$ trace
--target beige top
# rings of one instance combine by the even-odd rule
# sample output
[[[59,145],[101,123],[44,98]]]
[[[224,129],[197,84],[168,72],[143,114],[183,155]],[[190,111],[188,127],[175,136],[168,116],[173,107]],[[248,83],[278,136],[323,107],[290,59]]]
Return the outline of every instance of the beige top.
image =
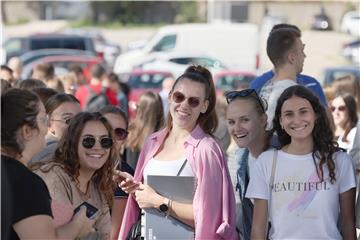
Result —
[[[38,175],[44,180],[49,190],[52,201],[51,205],[54,218],[53,220],[56,227],[66,224],[72,219],[74,209],[85,201],[97,208],[99,210],[95,222],[94,227],[97,231],[98,239],[109,239],[111,228],[111,219],[108,205],[103,194],[99,193],[93,181],[90,182],[86,193],[81,192],[76,183],[64,170],[59,164],[53,163],[47,163],[40,168],[34,171]],[[88,236],[88,238],[94,239],[94,236]]]

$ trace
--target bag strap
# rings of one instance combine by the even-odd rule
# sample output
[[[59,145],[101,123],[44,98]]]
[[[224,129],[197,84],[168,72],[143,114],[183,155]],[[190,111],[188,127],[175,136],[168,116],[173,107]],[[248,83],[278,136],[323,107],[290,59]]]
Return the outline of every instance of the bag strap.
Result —
[[[277,161],[278,150],[276,149],[274,149],[273,159],[272,164],[272,170],[269,184],[270,188],[270,194],[268,204],[267,219],[269,223],[270,221],[269,217],[270,215],[271,206],[272,198],[272,191],[274,187],[274,181],[276,169]],[[267,224],[266,231],[268,237],[269,235],[269,224]]]
[[[185,159],[177,174],[176,176],[179,176],[183,170],[187,162],[187,159]]]

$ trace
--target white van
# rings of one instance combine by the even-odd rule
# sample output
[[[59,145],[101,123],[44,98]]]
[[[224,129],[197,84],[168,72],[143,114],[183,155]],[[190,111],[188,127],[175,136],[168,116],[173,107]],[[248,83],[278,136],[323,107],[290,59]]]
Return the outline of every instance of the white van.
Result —
[[[114,66],[114,72],[121,75],[126,75],[137,65],[145,60],[148,54],[156,52],[175,51],[196,51],[216,57],[230,69],[249,71],[255,72],[259,67],[259,33],[257,25],[246,23],[216,23],[212,24],[193,24],[171,25],[160,28],[153,38],[146,44],[144,48],[131,51],[123,54],[118,57]]]

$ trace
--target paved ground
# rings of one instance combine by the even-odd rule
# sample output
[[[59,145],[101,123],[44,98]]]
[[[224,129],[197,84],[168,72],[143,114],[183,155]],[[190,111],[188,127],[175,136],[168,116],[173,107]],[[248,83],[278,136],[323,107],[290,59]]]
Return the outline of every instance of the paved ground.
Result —
[[[343,44],[353,39],[354,38],[346,34],[335,32],[303,31],[303,41],[306,45],[305,51],[307,55],[304,67],[304,73],[308,74],[320,79],[322,75],[322,70],[326,67],[347,65],[348,63],[341,57],[341,49]],[[156,32],[156,28],[132,28],[128,29],[111,30],[105,29],[101,30],[106,38],[111,42],[118,43],[125,49],[128,43],[134,41],[148,39]],[[59,30],[66,27],[66,21],[36,21],[24,25],[4,27],[4,35],[8,37],[13,36],[25,36],[31,33],[49,32]],[[265,45],[266,38],[264,37],[261,42],[261,70],[262,72],[272,67],[266,56]]]

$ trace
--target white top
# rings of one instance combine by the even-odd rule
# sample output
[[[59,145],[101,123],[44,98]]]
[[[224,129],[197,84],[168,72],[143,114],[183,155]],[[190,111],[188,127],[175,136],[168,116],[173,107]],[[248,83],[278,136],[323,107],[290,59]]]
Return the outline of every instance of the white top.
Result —
[[[304,155],[294,155],[279,150],[274,180],[274,187],[271,198],[270,219],[272,225],[270,231],[270,239],[342,239],[337,227],[337,222],[339,218],[339,194],[355,187],[355,178],[353,166],[350,158],[345,152],[338,152],[334,154],[336,182],[333,184],[330,183],[327,166],[323,165],[324,173],[324,181],[320,183],[312,157],[312,153]],[[261,154],[255,164],[247,191],[246,197],[250,198],[265,199],[270,199],[270,180],[274,151],[270,150]]]
[[[144,183],[148,182],[147,181],[147,176],[150,175],[172,176],[176,176],[184,162],[186,158],[185,156],[177,160],[165,161],[161,160],[157,160],[153,157],[146,165],[143,172],[144,179]],[[194,174],[189,163],[187,161],[185,165],[185,166],[180,175],[181,176],[194,176]]]
[[[344,142],[342,141],[343,135],[339,136],[338,140],[337,141],[340,147],[344,149],[349,153],[350,151],[353,147],[355,136],[357,128],[356,125],[355,127],[351,129],[347,136],[347,138],[348,142]]]
[[[268,108],[266,112],[266,113],[268,117],[267,126],[267,130],[271,129],[272,127],[272,122],[275,115],[275,111],[278,99],[283,92],[283,91],[289,87],[297,84],[294,80],[286,79],[282,80],[276,81],[270,81],[261,89],[260,93],[260,97],[266,100],[268,104]]]

